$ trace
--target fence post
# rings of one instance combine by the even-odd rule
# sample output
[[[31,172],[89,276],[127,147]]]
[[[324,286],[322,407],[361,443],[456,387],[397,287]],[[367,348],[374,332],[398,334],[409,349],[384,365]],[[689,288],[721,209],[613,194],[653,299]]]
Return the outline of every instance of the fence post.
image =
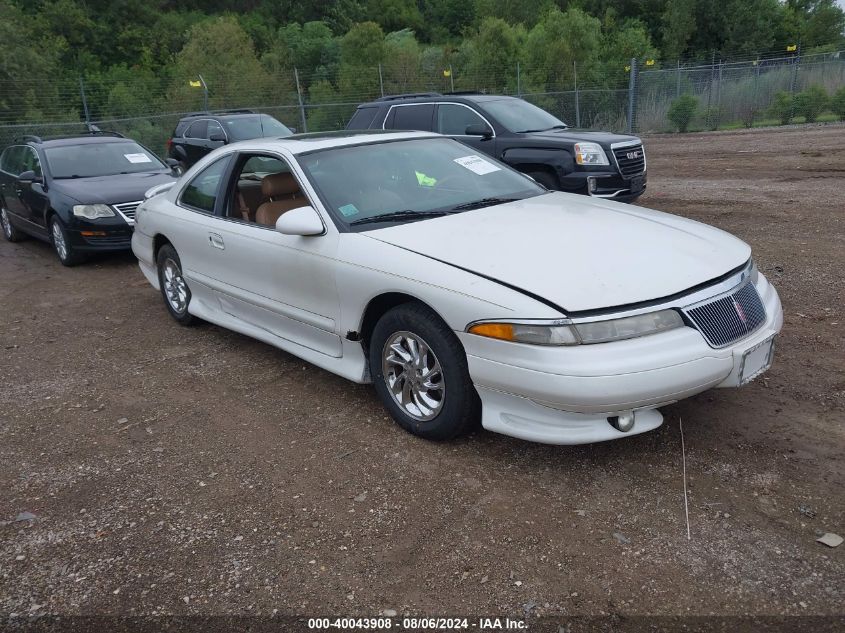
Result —
[[[705,125],[710,126],[711,108],[715,77],[715,50],[713,50],[711,58],[711,75],[708,90],[707,106],[705,114]]]
[[[449,71],[450,87],[452,93],[456,92],[455,91],[454,86],[454,75],[452,66],[450,63],[449,67]]]
[[[793,69],[790,84],[790,93],[791,97],[790,102],[790,123],[795,114],[795,94],[797,87],[797,78],[800,67],[801,44],[799,42],[797,46],[796,54],[793,60]]]
[[[681,63],[679,58],[677,64],[676,90],[676,98],[679,98],[681,94]]]
[[[90,125],[90,115],[85,91],[84,86],[83,78],[80,74],[79,79],[79,83],[82,102],[86,125]]]
[[[209,106],[209,98],[208,89],[207,85],[202,76],[203,75],[198,75],[202,85],[203,91],[203,110],[208,112]]]
[[[298,68],[294,68],[295,80],[297,91],[300,114],[302,129],[303,133],[307,133],[307,124],[304,105],[298,72]]]
[[[384,89],[383,78],[382,67],[381,63],[378,64],[378,68],[380,87],[381,97],[384,97]]]
[[[720,121],[721,113],[721,96],[722,74],[724,64],[724,60],[720,60],[717,83],[717,97],[715,117],[714,129],[718,129]]]
[[[632,58],[630,64],[629,90],[628,103],[627,132],[633,134],[636,130],[637,101],[638,79],[638,62],[636,58]]]
[[[516,67],[517,90],[517,95],[520,99],[522,95],[521,90],[521,83],[520,62],[517,60]]]
[[[577,80],[577,62],[573,61],[574,82],[575,96],[575,106],[576,124],[576,128],[581,128],[580,117],[580,111],[579,94]]]

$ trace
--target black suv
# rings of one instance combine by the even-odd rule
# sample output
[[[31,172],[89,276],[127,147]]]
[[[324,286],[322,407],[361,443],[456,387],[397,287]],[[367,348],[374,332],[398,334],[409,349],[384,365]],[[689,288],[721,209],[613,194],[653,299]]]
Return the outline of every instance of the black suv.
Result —
[[[80,262],[86,253],[123,250],[129,249],[134,223],[135,209],[144,198],[144,194],[150,187],[176,179],[172,167],[142,145],[117,133],[97,132],[79,136],[45,139],[35,136],[27,136],[17,139],[0,154],[0,223],[7,241],[17,242],[27,234],[39,238],[52,244],[62,264],[70,266]]]
[[[375,129],[432,131],[449,136],[496,158],[529,175],[547,188],[629,202],[641,195],[646,188],[646,160],[641,140],[634,136],[575,130],[544,110],[520,98],[469,93],[421,93],[386,97],[360,105],[347,125],[348,130]]]
[[[182,173],[204,156],[220,146],[237,141],[265,137],[287,137],[295,132],[271,116],[257,113],[251,110],[231,110],[217,113],[204,112],[189,114],[180,119],[171,137],[167,142],[167,152],[169,157],[179,162],[178,168]]]

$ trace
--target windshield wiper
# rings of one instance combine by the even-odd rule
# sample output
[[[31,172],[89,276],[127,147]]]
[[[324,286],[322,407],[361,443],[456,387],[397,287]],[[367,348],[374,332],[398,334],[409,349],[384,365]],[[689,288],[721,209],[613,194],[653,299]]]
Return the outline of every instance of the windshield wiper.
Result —
[[[452,211],[460,211],[476,209],[484,207],[513,202],[518,200],[521,198],[507,198],[489,197],[478,200],[458,205],[452,207]]]
[[[449,211],[425,211],[401,210],[380,215],[362,218],[350,222],[350,226],[383,222],[409,220],[436,217],[447,215]]]
[[[532,129],[522,130],[515,133],[535,133],[549,131],[559,129],[568,129],[569,126],[563,124],[559,124],[548,128],[540,129]]]

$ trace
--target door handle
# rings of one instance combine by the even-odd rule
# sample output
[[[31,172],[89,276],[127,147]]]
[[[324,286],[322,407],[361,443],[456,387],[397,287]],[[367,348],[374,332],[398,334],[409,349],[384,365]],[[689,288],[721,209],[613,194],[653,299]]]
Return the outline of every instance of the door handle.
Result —
[[[209,233],[209,241],[211,246],[219,249],[224,250],[225,248],[224,242],[222,236],[218,234],[214,233]]]

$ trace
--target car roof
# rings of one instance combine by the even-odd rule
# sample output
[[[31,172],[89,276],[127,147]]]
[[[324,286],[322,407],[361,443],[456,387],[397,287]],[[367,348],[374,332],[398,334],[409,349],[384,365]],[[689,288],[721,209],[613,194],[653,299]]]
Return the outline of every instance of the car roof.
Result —
[[[435,133],[407,131],[398,132],[392,131],[358,131],[351,130],[347,131],[301,134],[284,137],[272,137],[246,140],[227,145],[228,148],[236,148],[240,150],[270,150],[282,148],[296,155],[318,150],[340,147],[371,144],[389,141],[424,138],[447,138]]]
[[[510,100],[519,98],[506,95],[492,95],[470,92],[456,92],[452,93],[425,93],[389,96],[383,97],[379,99],[359,105],[358,108],[380,107],[385,106],[389,107],[393,105],[411,103],[448,102],[487,102],[501,100]]]
[[[39,142],[29,139],[26,143],[39,145],[44,148],[63,146],[71,146],[92,144],[113,143],[123,143],[127,142],[138,143],[132,139],[123,137],[107,136],[81,135],[77,137],[68,137],[49,139],[44,139]]]

